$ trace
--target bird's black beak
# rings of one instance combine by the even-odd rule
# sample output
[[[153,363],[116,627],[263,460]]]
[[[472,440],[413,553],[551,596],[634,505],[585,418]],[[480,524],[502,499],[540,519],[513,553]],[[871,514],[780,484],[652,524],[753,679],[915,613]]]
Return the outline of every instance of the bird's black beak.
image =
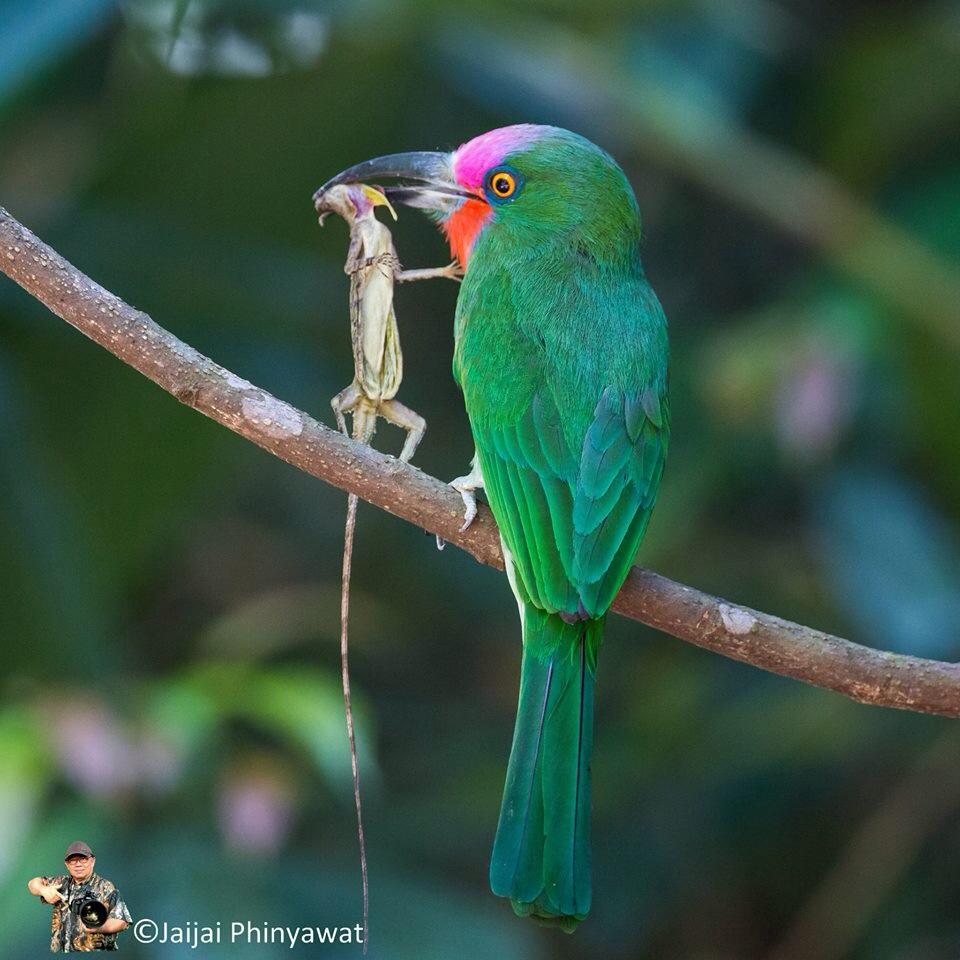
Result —
[[[314,199],[315,206],[326,190],[338,184],[372,182],[381,183],[384,178],[395,178],[404,182],[391,186],[380,187],[391,200],[444,215],[459,207],[464,199],[476,196],[463,188],[453,178],[450,154],[437,152],[408,152],[388,155],[364,161],[346,169],[328,181],[315,192]]]

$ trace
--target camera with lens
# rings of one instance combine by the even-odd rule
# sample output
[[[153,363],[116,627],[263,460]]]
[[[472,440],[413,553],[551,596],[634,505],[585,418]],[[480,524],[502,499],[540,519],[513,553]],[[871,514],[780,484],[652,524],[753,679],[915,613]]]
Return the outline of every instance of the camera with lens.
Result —
[[[83,885],[75,895],[73,901],[69,903],[69,908],[87,927],[98,928],[106,921],[109,912],[107,907],[97,899],[89,885]],[[68,891],[65,885],[58,890],[67,899]]]

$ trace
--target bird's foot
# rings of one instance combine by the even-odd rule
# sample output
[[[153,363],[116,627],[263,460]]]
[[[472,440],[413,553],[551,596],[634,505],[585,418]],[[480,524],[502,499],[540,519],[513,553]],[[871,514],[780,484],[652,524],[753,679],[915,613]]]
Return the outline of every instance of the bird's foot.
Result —
[[[460,494],[465,507],[464,522],[460,528],[460,532],[466,531],[476,517],[477,509],[475,491],[484,487],[482,475],[476,455],[472,462],[471,472],[467,475],[456,478],[450,482],[450,486]]]
[[[484,486],[482,474],[476,453],[471,464],[471,472],[467,475],[456,478],[448,484],[460,494],[464,504],[464,521],[460,528],[460,532],[466,531],[477,515],[476,497],[474,492]],[[445,544],[438,534],[437,539],[437,546],[441,551]]]
[[[450,482],[450,486],[459,492],[463,501],[465,509],[464,516],[464,521],[460,528],[460,532],[466,531],[476,517],[477,511],[476,498],[474,492],[474,487],[461,485],[467,477],[459,477]]]

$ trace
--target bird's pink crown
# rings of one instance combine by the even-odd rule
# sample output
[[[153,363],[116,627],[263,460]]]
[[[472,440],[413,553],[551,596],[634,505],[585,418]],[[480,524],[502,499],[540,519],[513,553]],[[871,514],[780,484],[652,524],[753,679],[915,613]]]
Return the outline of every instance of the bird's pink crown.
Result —
[[[517,124],[492,130],[478,136],[463,144],[453,153],[451,164],[456,181],[468,189],[479,192],[482,187],[484,174],[510,154],[525,147],[552,129],[548,126],[532,124]]]

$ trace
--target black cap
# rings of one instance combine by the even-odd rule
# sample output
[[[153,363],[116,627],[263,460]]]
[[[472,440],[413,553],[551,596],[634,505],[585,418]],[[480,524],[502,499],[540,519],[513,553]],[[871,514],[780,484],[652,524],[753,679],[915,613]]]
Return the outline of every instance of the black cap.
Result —
[[[82,855],[88,857],[93,857],[93,852],[87,844],[82,841],[75,841],[68,846],[64,857],[64,861],[75,855]]]

